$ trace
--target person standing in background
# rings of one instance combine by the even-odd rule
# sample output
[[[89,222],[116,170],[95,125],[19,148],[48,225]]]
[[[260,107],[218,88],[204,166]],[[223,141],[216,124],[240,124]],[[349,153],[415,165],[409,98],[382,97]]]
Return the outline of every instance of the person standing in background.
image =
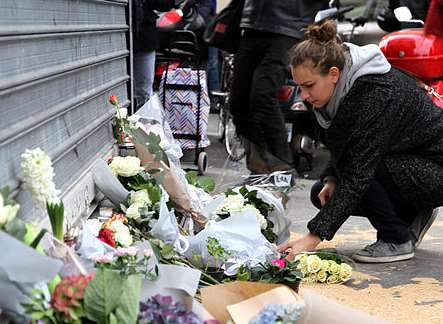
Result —
[[[156,28],[156,22],[157,16],[154,10],[163,11],[167,11],[173,8],[175,4],[175,0],[134,0],[132,9],[133,45],[134,53],[133,57],[135,100],[135,110],[137,110],[147,102],[152,94],[152,87],[154,79],[155,67],[155,51],[159,45],[159,41]]]
[[[303,29],[313,22],[316,14],[319,10],[328,8],[329,1],[321,0],[245,0],[240,26],[242,30],[242,36],[239,48],[235,57],[234,76],[231,91],[231,110],[238,135],[243,138],[246,151],[247,167],[252,174],[267,174],[277,171],[287,171],[295,174],[292,155],[289,148],[283,113],[280,108],[277,97],[278,90],[282,87],[288,75],[288,52],[290,48],[303,38]]]

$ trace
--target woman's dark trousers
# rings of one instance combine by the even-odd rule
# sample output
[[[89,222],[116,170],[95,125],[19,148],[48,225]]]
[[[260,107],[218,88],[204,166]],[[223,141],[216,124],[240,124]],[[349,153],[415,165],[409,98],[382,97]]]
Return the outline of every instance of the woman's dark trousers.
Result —
[[[398,190],[384,164],[382,162],[381,165],[377,170],[374,179],[370,181],[370,185],[363,197],[358,210],[356,211],[355,216],[362,216],[367,218],[372,225],[377,231],[377,238],[389,243],[403,243],[410,240],[410,234],[409,227],[412,221],[417,214],[417,209],[411,205],[400,196]],[[311,201],[313,205],[320,209],[321,207],[318,195],[324,186],[322,182],[318,180],[311,189]]]

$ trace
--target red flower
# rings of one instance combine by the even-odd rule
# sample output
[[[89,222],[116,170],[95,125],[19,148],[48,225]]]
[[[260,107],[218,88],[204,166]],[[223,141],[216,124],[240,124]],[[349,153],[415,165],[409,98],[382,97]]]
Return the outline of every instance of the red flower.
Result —
[[[114,233],[111,229],[107,228],[102,228],[99,232],[99,234],[97,238],[102,241],[114,248],[116,247],[116,243],[114,239]]]
[[[51,304],[54,309],[59,312],[64,314],[65,318],[69,321],[72,321],[71,311],[75,311],[78,315],[82,315],[83,311],[83,303],[84,292],[89,282],[93,277],[93,275],[88,275],[86,276],[80,275],[76,276],[70,276],[66,277],[57,285],[52,294],[51,299]]]
[[[109,98],[109,101],[112,105],[117,106],[118,104],[118,100],[116,96],[115,95],[111,95]]]

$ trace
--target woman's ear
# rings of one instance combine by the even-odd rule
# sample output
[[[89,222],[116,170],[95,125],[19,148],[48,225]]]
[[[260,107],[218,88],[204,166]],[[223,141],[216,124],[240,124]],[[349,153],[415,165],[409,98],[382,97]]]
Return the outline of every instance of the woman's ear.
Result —
[[[328,74],[332,82],[335,84],[338,82],[340,75],[340,71],[338,67],[337,67],[334,66],[329,69],[329,73]]]

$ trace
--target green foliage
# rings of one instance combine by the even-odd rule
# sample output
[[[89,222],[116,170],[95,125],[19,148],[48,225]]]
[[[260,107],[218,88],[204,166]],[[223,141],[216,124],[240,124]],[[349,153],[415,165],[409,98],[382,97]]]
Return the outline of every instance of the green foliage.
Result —
[[[196,171],[188,171],[185,176],[188,183],[194,186],[202,189],[207,193],[211,193],[215,188],[215,182],[212,178],[205,176],[198,176],[198,172]]]
[[[217,268],[221,268],[226,261],[231,255],[231,253],[222,247],[217,239],[213,237],[208,237],[207,240],[207,245],[206,245],[209,256],[211,256],[214,261],[214,266]],[[209,257],[208,259],[208,263],[206,266],[206,270],[208,267],[209,261]]]
[[[270,283],[283,283],[287,282],[292,283],[299,281],[304,277],[303,273],[297,269],[298,261],[291,261],[283,260],[284,264],[284,267],[280,267],[276,265],[271,262],[267,262],[264,264],[260,264],[260,266],[252,269],[250,269],[250,277],[252,281],[258,281]]]
[[[24,238],[26,234],[26,224],[21,220],[16,217],[13,219],[5,225],[4,230],[12,236],[21,241],[24,241]]]
[[[22,304],[23,307],[26,314],[30,316],[32,323],[36,323],[38,321],[42,321],[45,323],[52,323],[57,324],[58,322],[56,319],[54,309],[50,308],[44,293],[40,290],[35,289],[31,291],[30,302]]]
[[[46,205],[47,211],[50,221],[53,234],[58,240],[63,241],[64,233],[64,206],[63,202],[57,203],[53,203],[47,202]]]
[[[126,278],[120,275],[120,273],[109,269],[100,269],[96,274],[94,278],[89,284],[85,291],[84,301],[86,314],[89,319],[100,324],[105,324],[116,323],[135,323],[138,313],[138,303],[141,286],[141,277],[138,275],[132,275]]]

